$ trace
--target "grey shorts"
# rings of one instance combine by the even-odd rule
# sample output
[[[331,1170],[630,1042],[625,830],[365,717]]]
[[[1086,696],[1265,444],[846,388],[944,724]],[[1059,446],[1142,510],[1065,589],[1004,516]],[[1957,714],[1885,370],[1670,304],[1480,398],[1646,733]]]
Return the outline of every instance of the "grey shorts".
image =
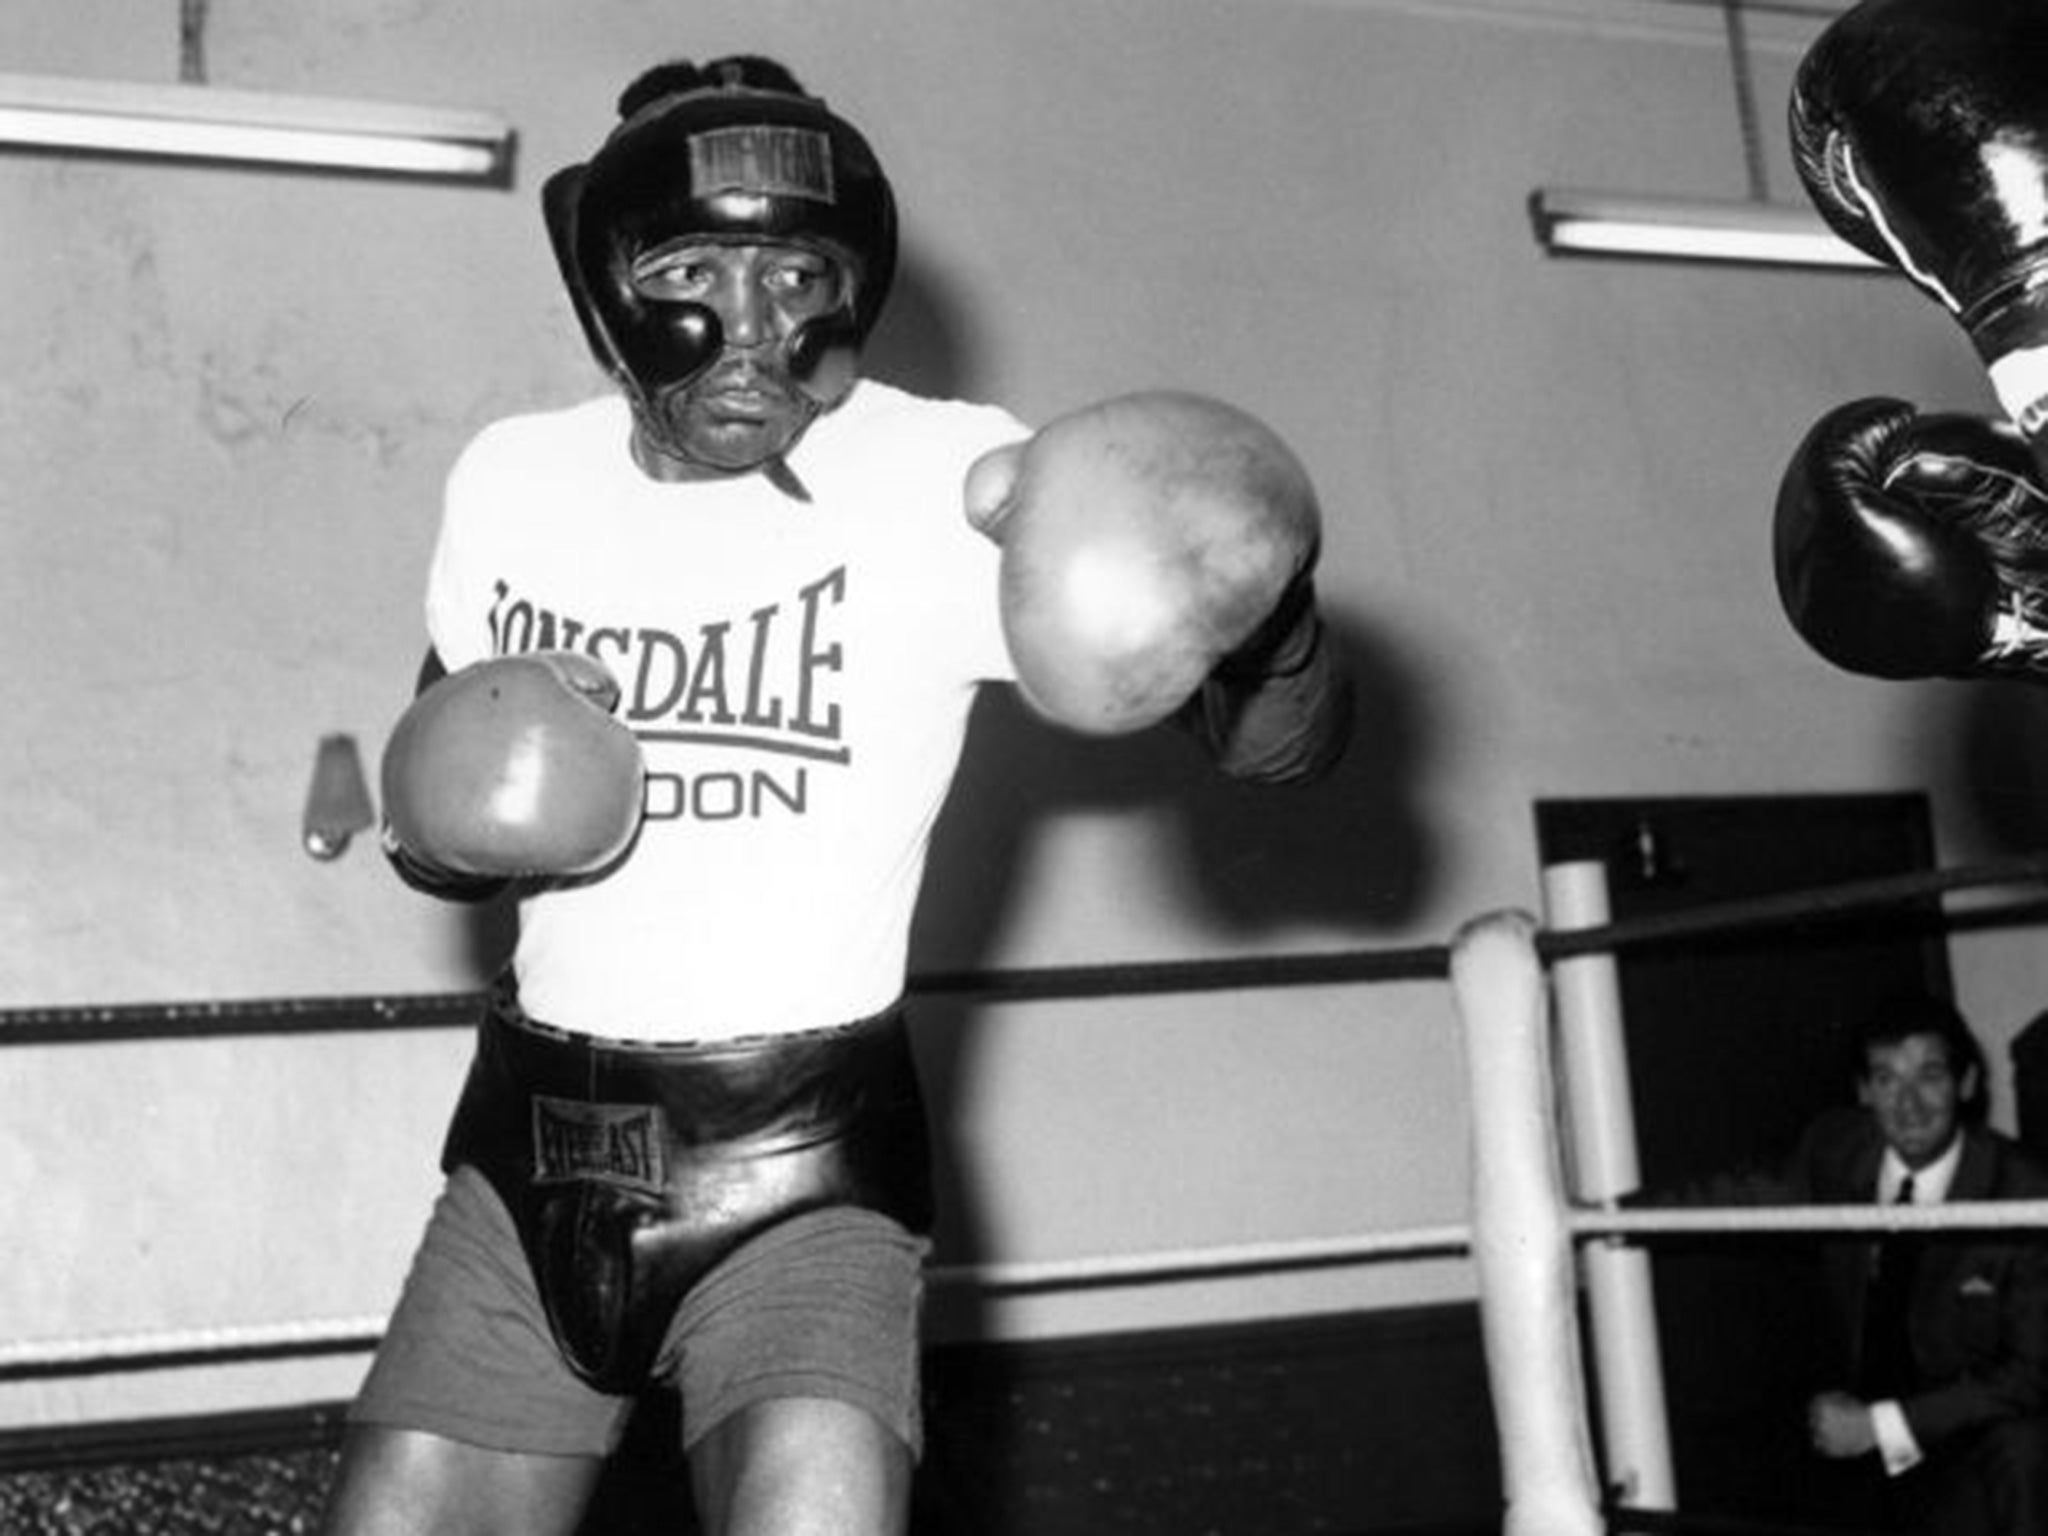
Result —
[[[827,1398],[861,1406],[921,1454],[918,1354],[924,1263],[930,1244],[876,1211],[833,1206],[792,1216],[748,1240],[718,1263],[684,1298],[658,1356],[655,1379],[681,1393],[685,1447],[733,1414],[762,1401],[793,1397]],[[420,1430],[487,1448],[541,1454],[604,1455],[616,1447],[635,1400],[598,1392],[569,1369],[556,1345],[511,1218],[490,1183],[466,1165],[449,1175],[368,1378],[351,1412],[351,1422]]]

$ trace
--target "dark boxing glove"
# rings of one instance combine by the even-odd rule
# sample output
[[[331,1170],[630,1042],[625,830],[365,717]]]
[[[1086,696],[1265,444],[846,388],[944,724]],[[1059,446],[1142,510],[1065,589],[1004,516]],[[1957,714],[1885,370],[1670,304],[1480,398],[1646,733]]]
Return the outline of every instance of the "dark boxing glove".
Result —
[[[1903,273],[1946,307],[1968,333],[2008,414],[2032,442],[2037,461],[2048,466],[2048,129],[2048,8],[2033,0],[1864,0],[1829,25],[1801,62],[1789,108],[1793,155],[1804,186],[1821,215],[1842,238]]]
[[[1838,406],[1815,425],[1792,457],[1778,492],[1774,534],[1776,577],[1784,609],[1801,636],[1821,655],[1847,671],[1887,678],[2025,675],[2048,680],[2048,496],[2024,439],[2007,424],[1964,414],[1922,414],[1904,402],[1876,397]]]

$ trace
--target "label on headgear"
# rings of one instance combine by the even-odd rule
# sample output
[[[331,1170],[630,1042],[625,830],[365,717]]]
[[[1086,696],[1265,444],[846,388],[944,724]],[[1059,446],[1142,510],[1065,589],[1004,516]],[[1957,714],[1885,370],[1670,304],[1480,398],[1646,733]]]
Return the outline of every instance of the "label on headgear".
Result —
[[[797,197],[830,204],[835,201],[831,144],[826,132],[785,125],[753,124],[712,129],[689,135],[691,187],[695,196],[736,192],[756,195]]]
[[[2031,438],[2042,434],[2048,427],[2048,347],[2027,347],[2013,350],[1990,362],[1987,369],[1993,387],[2006,412],[2023,433]]]

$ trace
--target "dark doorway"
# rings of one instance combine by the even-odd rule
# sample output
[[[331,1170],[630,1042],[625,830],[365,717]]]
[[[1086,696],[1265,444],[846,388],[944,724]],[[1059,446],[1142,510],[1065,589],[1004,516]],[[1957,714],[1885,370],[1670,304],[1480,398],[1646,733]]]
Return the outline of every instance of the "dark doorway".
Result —
[[[1951,992],[1947,944],[1937,897],[1913,904],[1624,950],[1617,959],[1643,1184],[1648,1190],[1678,1190],[1713,1175],[1781,1159],[1812,1115],[1829,1105],[1853,1101],[1853,1078],[1843,1043],[1845,1027],[1884,993],[1909,984]],[[1822,1521],[1825,1483],[1804,1445],[1801,1409],[1817,1373],[1809,1240],[1747,1238],[1657,1243],[1652,1264],[1679,1504],[1690,1513]],[[1934,868],[1930,810],[1923,794],[1703,798],[1544,800],[1535,805],[1539,854],[1544,865],[1589,859],[1606,865],[1613,915],[1621,920]]]

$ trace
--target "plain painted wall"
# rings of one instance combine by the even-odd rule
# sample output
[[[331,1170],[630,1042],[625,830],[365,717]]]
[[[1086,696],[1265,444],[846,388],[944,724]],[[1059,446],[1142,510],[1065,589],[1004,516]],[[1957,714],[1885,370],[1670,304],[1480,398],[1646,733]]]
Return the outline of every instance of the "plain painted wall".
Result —
[[[473,987],[502,955],[503,931],[402,890],[367,843],[329,864],[301,851],[297,824],[318,738],[352,732],[371,760],[410,688],[441,477],[464,437],[490,418],[601,389],[558,288],[536,210],[540,179],[595,145],[617,86],[658,57],[751,49],[777,54],[871,133],[907,212],[903,281],[871,353],[873,371],[924,390],[1003,400],[1033,420],[1128,387],[1168,382],[1228,396],[1270,419],[1311,463],[1329,518],[1322,593],[1360,674],[1363,725],[1353,759],[1331,785],[1265,794],[1215,783],[1180,742],[1058,739],[990,698],[941,834],[917,940],[920,969],[1064,964],[1437,944],[1477,911],[1540,904],[1530,804],[1539,796],[1928,790],[1946,862],[1971,862],[2038,843],[2041,703],[2023,688],[1869,683],[1805,652],[1779,614],[1768,567],[1768,509],[1785,455],[1821,409],[1866,392],[1988,410],[1983,376],[1945,316],[1896,279],[1549,261],[1531,239],[1524,199],[1539,184],[1743,197],[1744,142],[1717,8],[1638,0],[1313,4],[1274,0],[764,0],[686,5],[639,0],[338,0],[315,8],[214,0],[205,57],[216,86],[491,107],[518,125],[520,169],[510,192],[192,167],[0,156],[0,636],[10,657],[0,778],[0,1008],[426,993]],[[946,1154],[946,1262],[994,1262],[1317,1237],[1462,1220],[1467,1120],[1448,988],[1426,983],[920,1010],[918,1032]],[[0,1338],[48,1340],[382,1316],[416,1237],[467,1040],[445,1033],[16,1048],[0,1053]],[[1437,1261],[942,1305],[941,1326],[1021,1335],[1452,1300],[1472,1290],[1463,1261]],[[0,1387],[0,1422],[58,1421],[346,1394],[362,1358]],[[154,33],[112,0],[0,17],[9,68],[169,80],[178,71],[174,6]],[[2033,932],[2000,923],[1957,939],[1960,990],[1997,1052],[2048,994]],[[1763,17],[1750,40],[1774,195],[1795,201],[1779,115],[1810,21]]]

